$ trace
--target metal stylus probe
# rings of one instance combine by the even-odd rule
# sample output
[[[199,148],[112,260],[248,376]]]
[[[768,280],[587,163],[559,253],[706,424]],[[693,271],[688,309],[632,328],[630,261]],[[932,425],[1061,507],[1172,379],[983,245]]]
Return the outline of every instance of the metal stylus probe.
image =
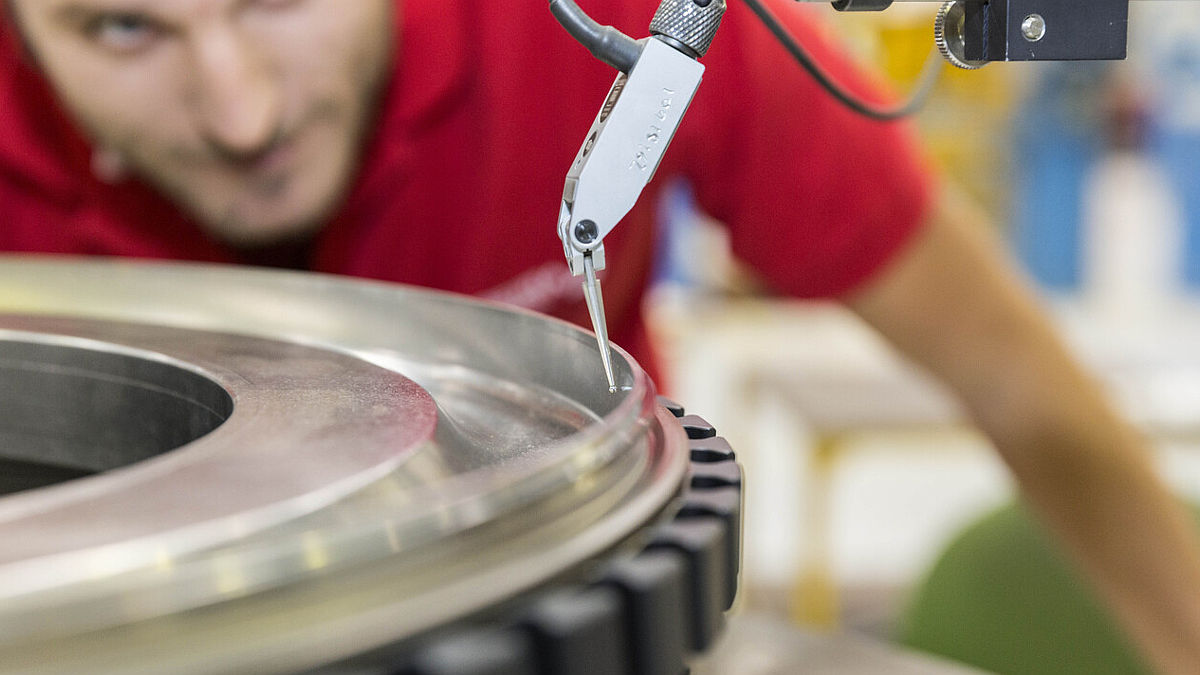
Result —
[[[651,36],[638,42],[609,26],[600,26],[569,0],[550,0],[551,9],[562,25],[597,57],[620,71],[567,175],[557,228],[572,275],[584,277],[583,290],[598,342],[609,390],[618,389],[614,376],[600,283],[595,273],[605,268],[603,239],[632,208],[645,187],[652,178],[699,85],[705,67],[696,60],[708,50],[726,7],[725,0],[663,0],[650,25]]]

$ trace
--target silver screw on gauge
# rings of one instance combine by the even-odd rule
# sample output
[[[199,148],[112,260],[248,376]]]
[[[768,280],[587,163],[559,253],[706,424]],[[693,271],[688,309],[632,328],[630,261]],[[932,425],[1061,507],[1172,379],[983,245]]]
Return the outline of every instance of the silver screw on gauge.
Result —
[[[986,65],[987,61],[966,59],[965,54],[965,10],[963,0],[948,0],[940,8],[935,18],[934,32],[935,42],[939,51],[948,62],[957,67],[970,70],[979,68]]]
[[[1023,21],[1021,27],[1021,31],[1023,36],[1027,41],[1036,42],[1042,39],[1046,33],[1046,23],[1044,19],[1041,15],[1034,13],[1026,17]]]

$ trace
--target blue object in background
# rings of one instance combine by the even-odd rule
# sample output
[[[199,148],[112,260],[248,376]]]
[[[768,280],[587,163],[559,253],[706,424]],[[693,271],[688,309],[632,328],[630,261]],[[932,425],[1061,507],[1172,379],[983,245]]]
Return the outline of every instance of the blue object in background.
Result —
[[[1156,154],[1169,176],[1182,208],[1185,231],[1183,239],[1184,244],[1183,271],[1185,285],[1190,291],[1200,287],[1200,134],[1190,133],[1186,134],[1173,133],[1165,134],[1162,145],[1157,148]]]
[[[1079,289],[1081,280],[1083,234],[1081,206],[1084,181],[1089,169],[1101,155],[1101,138],[1095,93],[1103,80],[1106,66],[1089,63],[1045,63],[1039,83],[1017,115],[1013,131],[1011,237],[1016,254],[1033,277],[1042,287],[1055,291],[1069,292]]]
[[[1040,80],[1017,114],[1013,130],[1011,240],[1018,257],[1040,286],[1054,291],[1071,292],[1079,290],[1083,274],[1083,187],[1091,169],[1105,156],[1104,97],[1113,64],[1103,62],[1038,63]],[[1174,6],[1155,4],[1155,27],[1144,40],[1130,42],[1130,65],[1137,68],[1150,98],[1150,135],[1145,149],[1150,159],[1161,167],[1181,208],[1182,232],[1181,280],[1186,290],[1200,289],[1200,9],[1184,2]],[[1169,9],[1176,13],[1167,18],[1161,15]]]
[[[688,242],[694,233],[699,216],[692,189],[689,183],[681,179],[673,179],[661,193],[657,211],[656,225],[659,229],[652,274],[652,283],[688,287],[696,286],[694,264],[688,249]]]
[[[1197,105],[1200,97],[1200,37],[1177,25],[1180,32],[1154,42],[1155,53],[1151,56],[1156,82],[1157,124],[1151,148],[1168,176],[1182,208],[1185,231],[1183,267],[1184,281],[1189,289],[1200,288],[1200,112]]]

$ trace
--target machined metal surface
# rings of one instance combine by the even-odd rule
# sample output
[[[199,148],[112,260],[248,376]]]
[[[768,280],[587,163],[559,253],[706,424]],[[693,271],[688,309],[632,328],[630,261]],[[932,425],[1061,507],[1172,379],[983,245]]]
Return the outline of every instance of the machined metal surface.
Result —
[[[358,654],[487,609],[548,581],[582,573],[596,556],[637,543],[684,489],[689,443],[680,427],[654,401],[653,385],[628,355],[613,351],[620,392],[610,395],[599,371],[594,337],[563,322],[447,294],[325,276],[191,265],[0,256],[0,459],[57,466],[84,477],[0,497],[0,672],[294,672]]]

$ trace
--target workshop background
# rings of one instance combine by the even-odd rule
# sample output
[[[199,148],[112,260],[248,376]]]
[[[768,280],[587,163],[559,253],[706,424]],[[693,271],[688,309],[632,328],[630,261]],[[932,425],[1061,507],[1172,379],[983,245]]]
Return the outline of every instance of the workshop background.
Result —
[[[890,639],[937,557],[964,528],[1013,499],[1013,484],[999,460],[938,389],[902,363],[855,319],[837,306],[763,297],[729,258],[721,230],[691,208],[687,185],[677,185],[663,206],[669,242],[652,302],[655,333],[669,362],[668,392],[711,420],[737,448],[748,473],[743,606],[786,616],[809,628],[847,630]],[[1200,3],[1131,2],[1129,60],[1122,63],[993,64],[972,73],[948,67],[916,124],[939,171],[986,207],[1015,255],[1034,280],[1073,347],[1098,375],[1121,408],[1153,439],[1165,477],[1183,496],[1200,503]],[[827,22],[850,42],[853,51],[903,91],[912,84],[929,52],[934,7],[927,3],[898,3],[885,13],[828,14]],[[684,263],[689,260],[716,261],[703,267]]]

